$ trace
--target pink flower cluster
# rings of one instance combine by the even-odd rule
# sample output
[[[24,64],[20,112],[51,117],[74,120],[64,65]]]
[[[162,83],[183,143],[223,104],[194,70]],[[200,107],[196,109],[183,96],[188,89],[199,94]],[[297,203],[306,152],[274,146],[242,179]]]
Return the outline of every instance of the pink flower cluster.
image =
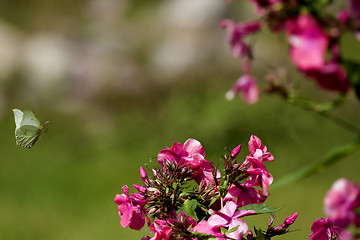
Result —
[[[247,239],[256,239],[253,232],[248,230],[248,225],[242,218],[249,215],[257,214],[256,209],[240,209],[250,204],[262,204],[269,195],[269,187],[273,179],[263,162],[274,161],[273,155],[267,151],[267,147],[263,145],[258,137],[251,135],[248,145],[249,154],[242,163],[236,163],[236,159],[240,152],[241,144],[232,150],[229,156],[224,156],[225,174],[221,176],[220,171],[209,161],[205,159],[205,152],[200,142],[194,139],[189,139],[183,144],[176,142],[169,148],[164,149],[159,152],[157,157],[160,167],[151,170],[153,176],[148,176],[144,168],[140,167],[140,176],[144,183],[144,186],[133,184],[138,192],[130,194],[126,184],[122,189],[125,193],[116,195],[114,200],[117,205],[122,227],[129,227],[135,230],[140,230],[147,223],[154,235],[152,237],[146,236],[142,240],[202,239],[214,238],[219,239],[234,239],[238,240]],[[287,218],[283,223],[275,227],[271,223],[263,234],[269,239],[274,236],[287,233],[289,226],[293,224],[298,214],[296,213]],[[198,187],[189,189],[189,181],[194,181]]]
[[[242,93],[245,101],[250,104],[255,103],[259,97],[259,90],[255,79],[251,74],[249,65],[253,59],[251,46],[245,42],[245,37],[259,32],[266,24],[274,33],[285,32],[287,36],[289,44],[289,55],[292,61],[299,71],[308,77],[314,79],[322,89],[344,93],[349,90],[350,85],[347,71],[344,66],[344,61],[340,53],[339,43],[342,35],[345,31],[351,31],[355,33],[355,36],[360,36],[360,4],[359,0],[350,0],[350,9],[343,9],[336,17],[331,15],[323,10],[328,3],[300,1],[266,0],[249,0],[256,5],[257,11],[261,18],[258,20],[247,21],[237,23],[227,19],[221,22],[221,26],[227,30],[227,38],[233,54],[237,58],[243,59],[245,63],[243,66],[244,75],[238,79],[226,95],[227,100],[233,99],[237,93]]]
[[[360,187],[344,178],[343,178],[336,181],[326,195],[324,199],[324,209],[327,216],[327,219],[322,218],[315,220],[311,227],[312,233],[308,238],[314,240],[333,239],[350,240],[354,239],[353,235],[349,232],[343,230],[353,223],[356,227],[360,227],[360,212],[358,211],[360,207]]]

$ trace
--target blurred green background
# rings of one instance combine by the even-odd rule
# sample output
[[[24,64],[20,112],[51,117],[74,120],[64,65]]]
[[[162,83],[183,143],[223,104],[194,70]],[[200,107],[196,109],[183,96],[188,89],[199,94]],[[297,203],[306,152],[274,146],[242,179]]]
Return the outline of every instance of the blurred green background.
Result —
[[[175,0],[171,1],[115,0],[70,1],[20,0],[16,1],[2,0],[0,10],[0,152],[0,239],[72,240],[111,239],[141,239],[149,230],[136,231],[120,227],[116,204],[112,201],[123,185],[140,184],[139,167],[149,162],[162,149],[176,141],[183,143],[187,138],[195,138],[204,145],[207,160],[217,162],[223,153],[239,144],[243,144],[242,158],[248,154],[246,145],[251,134],[257,134],[275,157],[275,161],[266,165],[276,181],[283,176],[321,158],[330,149],[354,141],[354,134],[315,114],[287,104],[278,97],[263,95],[257,104],[248,106],[239,97],[229,103],[223,96],[241,74],[240,62],[232,57],[225,39],[225,34],[218,24],[223,17],[238,20],[254,18],[254,9],[238,0],[230,6],[221,0]],[[312,221],[323,216],[323,197],[334,181],[342,176],[359,183],[359,151],[343,161],[317,175],[292,185],[272,190],[267,202],[271,206],[283,206],[274,222],[279,225],[286,217],[298,210],[299,216],[290,233],[278,239],[307,239]],[[304,79],[290,67],[285,37],[271,35],[266,31],[252,40],[256,43],[254,73],[258,80],[261,88],[265,88],[264,74],[268,67],[287,66],[298,90],[318,100],[332,100],[336,95],[319,91],[313,82]],[[47,132],[31,150],[15,146],[13,108],[33,110],[41,122],[50,121]],[[350,92],[348,102],[334,113],[356,125],[360,118],[358,102]],[[343,39],[342,48],[347,57],[359,60],[360,44],[349,34]],[[266,228],[268,216],[245,217],[251,230],[254,224],[259,228]]]

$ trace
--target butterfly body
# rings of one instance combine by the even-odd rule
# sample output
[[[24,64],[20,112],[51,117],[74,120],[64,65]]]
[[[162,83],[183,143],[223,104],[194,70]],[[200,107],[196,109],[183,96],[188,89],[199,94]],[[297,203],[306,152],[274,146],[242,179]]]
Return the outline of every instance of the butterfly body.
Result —
[[[15,123],[16,127],[15,130],[15,134],[16,144],[21,146],[25,148],[31,148],[37,141],[41,135],[43,128],[43,127],[40,123],[40,122],[36,117],[34,113],[29,110],[25,110],[24,112],[18,109],[13,109],[15,119]],[[49,122],[44,123],[45,124]]]

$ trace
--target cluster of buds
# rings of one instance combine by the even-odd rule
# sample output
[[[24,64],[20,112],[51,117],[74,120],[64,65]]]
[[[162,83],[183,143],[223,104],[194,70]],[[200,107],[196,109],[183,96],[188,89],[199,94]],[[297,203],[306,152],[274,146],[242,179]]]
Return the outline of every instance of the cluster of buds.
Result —
[[[228,42],[232,50],[234,57],[242,59],[244,63],[242,66],[244,74],[235,83],[225,96],[231,100],[238,92],[242,93],[245,101],[250,104],[255,103],[259,97],[259,90],[255,79],[251,73],[251,63],[254,59],[252,52],[252,46],[245,41],[245,37],[256,33],[265,27],[276,33],[286,33],[289,45],[289,54],[290,58],[298,70],[306,76],[316,81],[320,87],[326,90],[337,92],[345,94],[352,86],[360,99],[360,83],[359,79],[360,69],[360,64],[351,60],[345,58],[341,55],[340,46],[341,37],[347,32],[352,32],[357,40],[360,41],[360,1],[356,0],[349,0],[350,7],[341,10],[335,15],[325,11],[332,1],[268,0],[249,0],[256,5],[259,19],[237,23],[231,20],[226,19],[221,22],[221,26],[227,30]],[[284,87],[278,82],[272,81],[269,88],[276,93],[279,87]]]
[[[345,230],[350,225],[354,224],[356,228],[360,228],[360,186],[357,185],[344,178],[341,178],[334,183],[324,198],[324,209],[328,219],[320,218],[314,221],[311,227],[312,233],[308,238],[312,240],[331,239],[352,240],[357,239],[355,235]]]
[[[125,193],[116,195],[114,200],[118,207],[118,212],[121,219],[121,226],[137,230],[142,229],[146,223],[154,234],[152,237],[146,236],[142,240],[170,240],[193,239],[203,240],[212,238],[221,239],[247,240],[254,239],[270,239],[274,236],[287,233],[289,226],[296,220],[297,212],[287,218],[284,223],[276,227],[272,227],[273,217],[266,231],[259,230],[249,231],[247,223],[241,218],[245,216],[264,213],[272,213],[279,209],[272,208],[263,204],[269,195],[269,187],[273,179],[263,162],[275,160],[273,156],[255,135],[251,135],[248,145],[249,154],[242,163],[237,163],[236,159],[240,153],[241,144],[234,148],[229,155],[223,156],[224,164],[224,169],[219,169],[212,163],[205,159],[205,152],[200,142],[194,139],[189,139],[183,144],[176,142],[170,147],[159,151],[157,159],[160,166],[150,169],[151,175],[141,166],[140,171],[140,176],[145,185],[133,185],[137,192],[130,194],[126,184],[122,189]]]

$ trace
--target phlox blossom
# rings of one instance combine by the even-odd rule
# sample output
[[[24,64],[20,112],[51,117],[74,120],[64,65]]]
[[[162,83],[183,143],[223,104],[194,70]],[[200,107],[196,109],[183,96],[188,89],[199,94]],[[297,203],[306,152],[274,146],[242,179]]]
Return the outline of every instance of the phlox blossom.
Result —
[[[344,228],[348,227],[351,223],[355,223],[356,227],[360,227],[360,213],[355,210],[360,207],[360,187],[344,178],[342,178],[333,183],[331,188],[326,195],[324,199],[324,209],[329,219],[332,224],[339,227]]]
[[[245,74],[238,79],[233,86],[226,94],[225,96],[227,100],[232,100],[240,91],[242,94],[243,98],[246,103],[251,104],[255,103],[258,101],[260,93],[256,81],[254,77],[248,74]]]
[[[351,233],[344,230],[343,229],[334,227],[329,221],[328,218],[326,221],[323,217],[314,221],[311,227],[312,234],[309,235],[309,239],[314,240],[331,240],[335,239],[344,240],[353,240],[352,234]]]
[[[187,166],[195,172],[192,178],[199,184],[203,179],[205,183],[209,182],[213,182],[212,163],[204,158],[205,156],[205,152],[200,142],[194,139],[187,139],[183,146],[180,142],[175,142],[171,148],[167,148],[160,151],[157,157],[159,163],[163,166],[165,161],[175,162],[181,165]]]
[[[328,37],[323,31],[316,21],[308,14],[302,14],[296,18],[287,20],[285,27],[289,37],[288,37],[290,45],[290,56],[295,65],[301,70],[317,69],[322,68],[325,62],[325,55],[328,45]]]
[[[230,201],[226,203],[224,207],[219,210],[221,211],[213,211],[213,215],[210,216],[208,220],[208,224],[214,228],[227,227],[229,231],[230,230],[236,227],[238,227],[235,231],[227,234],[227,237],[230,237],[236,239],[241,239],[244,234],[246,234],[248,227],[245,221],[241,220],[240,217],[253,214],[256,212],[253,210],[242,210],[236,211],[237,209],[237,204],[232,201]]]
[[[172,229],[167,223],[166,221],[162,220],[155,220],[151,226],[150,225],[150,229],[154,234],[155,232],[154,236],[149,240],[169,240],[171,235]]]
[[[122,189],[125,193],[120,195],[118,194],[116,195],[114,201],[118,206],[118,213],[121,219],[120,223],[122,227],[126,228],[128,226],[132,229],[137,230],[139,230],[144,226],[145,222],[145,214],[143,210],[143,208],[146,202],[146,200],[140,200],[130,196],[128,186],[125,185]]]
[[[356,22],[360,23],[360,0],[350,0],[350,9],[353,17]]]
[[[243,38],[248,35],[255,32],[259,31],[261,27],[260,23],[258,21],[242,22],[236,23],[231,20],[227,19],[223,19],[220,24],[223,28],[227,30],[228,40],[228,42],[231,48],[233,56],[237,58],[249,57],[251,55],[250,51],[250,47],[244,42]]]
[[[232,200],[231,201],[235,199],[237,205],[241,207],[241,206],[245,206],[249,204],[260,204],[264,202],[267,198],[260,190],[256,189],[250,185],[246,184],[240,184],[237,186],[233,185],[229,186],[227,195],[224,197],[225,201],[230,200]]]

